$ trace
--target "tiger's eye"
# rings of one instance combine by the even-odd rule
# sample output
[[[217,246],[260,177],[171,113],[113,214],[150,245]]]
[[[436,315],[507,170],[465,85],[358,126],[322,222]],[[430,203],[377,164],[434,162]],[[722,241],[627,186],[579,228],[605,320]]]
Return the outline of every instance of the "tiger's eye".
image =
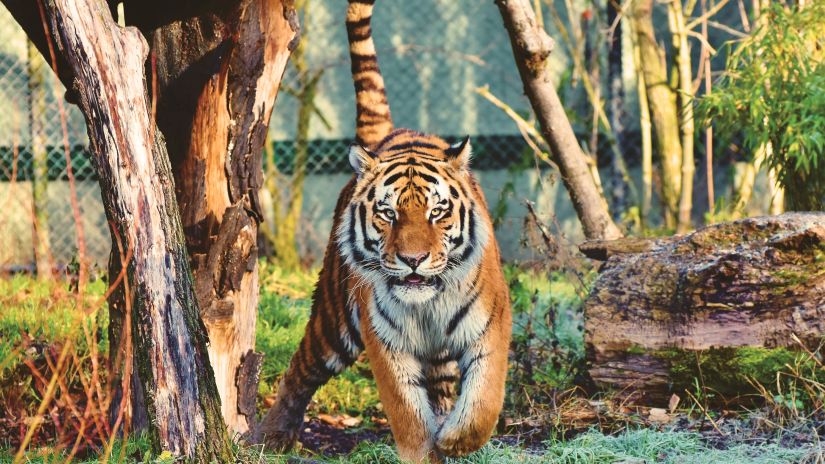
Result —
[[[395,220],[396,215],[394,211],[389,209],[387,210],[383,210],[382,212],[387,219],[391,221]]]
[[[435,218],[439,216],[443,213],[443,209],[439,208],[433,208],[430,214],[431,218]]]

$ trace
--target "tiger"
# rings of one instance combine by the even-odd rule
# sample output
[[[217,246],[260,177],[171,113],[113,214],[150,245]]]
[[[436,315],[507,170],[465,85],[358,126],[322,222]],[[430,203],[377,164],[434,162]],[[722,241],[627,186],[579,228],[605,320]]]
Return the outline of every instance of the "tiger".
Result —
[[[270,449],[285,450],[297,442],[307,407],[315,391],[365,353],[401,460],[415,462],[467,455],[483,446],[494,431],[503,405],[512,320],[509,297],[485,197],[470,169],[471,146],[469,137],[452,144],[439,137],[407,129],[394,128],[370,27],[374,0],[349,0],[346,20],[357,109],[356,138],[347,155],[354,174],[341,192],[335,208],[333,226],[313,297],[310,318],[303,337],[279,385],[275,402],[257,429],[257,439]]]

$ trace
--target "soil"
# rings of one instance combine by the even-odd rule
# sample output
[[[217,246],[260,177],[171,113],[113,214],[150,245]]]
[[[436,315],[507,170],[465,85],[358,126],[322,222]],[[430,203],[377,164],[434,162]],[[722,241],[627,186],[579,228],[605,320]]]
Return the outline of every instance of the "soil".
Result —
[[[741,444],[762,444],[775,443],[783,447],[794,448],[810,443],[814,439],[814,435],[825,435],[825,418],[818,418],[808,421],[805,427],[790,427],[785,429],[784,433],[778,434],[775,428],[768,426],[756,416],[745,418],[732,417],[716,419],[716,428],[708,420],[692,419],[680,414],[666,426],[657,427],[652,424],[646,424],[655,428],[699,433],[705,443],[710,447],[717,449],[726,449]],[[355,428],[341,428],[333,426],[313,417],[305,423],[300,440],[304,449],[312,454],[334,457],[347,455],[362,442],[383,442],[392,444],[392,439],[388,425],[371,424]],[[540,454],[544,448],[543,442],[549,438],[550,429],[536,428],[515,434],[504,434],[495,436],[490,440],[510,446],[517,446],[530,453]],[[583,429],[564,434],[567,440],[588,429]]]
[[[312,418],[305,423],[299,439],[304,449],[313,453],[330,457],[348,454],[362,442],[374,442],[391,440],[389,425],[375,425],[353,428],[340,428],[327,424],[316,418]]]

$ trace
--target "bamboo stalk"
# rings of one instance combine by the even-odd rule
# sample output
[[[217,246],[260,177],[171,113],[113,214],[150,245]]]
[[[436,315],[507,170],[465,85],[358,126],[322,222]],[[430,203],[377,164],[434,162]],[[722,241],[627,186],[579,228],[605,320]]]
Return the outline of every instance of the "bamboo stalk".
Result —
[[[708,125],[705,130],[705,152],[708,206],[708,210],[712,213],[715,209],[714,177],[713,166],[713,129],[712,125]],[[703,66],[705,90],[705,95],[710,95],[712,91],[711,66],[709,53],[713,53],[704,44],[708,42],[707,7],[707,0],[702,0],[701,5],[703,14],[702,29],[702,35],[704,38],[703,47],[704,57]]]
[[[680,188],[677,232],[683,233],[691,229],[692,225],[691,219],[693,186],[695,168],[694,163],[694,134],[692,74],[687,30],[682,8],[681,0],[671,0],[668,6],[668,15],[672,33],[676,68],[678,73],[678,95],[679,109],[678,116],[682,155],[681,164],[681,188]]]
[[[642,145],[642,197],[640,213],[641,224],[643,229],[648,226],[648,217],[652,204],[652,176],[653,172],[652,157],[652,127],[647,96],[647,87],[644,73],[641,68],[641,56],[637,34],[634,23],[630,20],[633,54],[633,62],[637,79],[637,90],[639,102],[641,139]]]

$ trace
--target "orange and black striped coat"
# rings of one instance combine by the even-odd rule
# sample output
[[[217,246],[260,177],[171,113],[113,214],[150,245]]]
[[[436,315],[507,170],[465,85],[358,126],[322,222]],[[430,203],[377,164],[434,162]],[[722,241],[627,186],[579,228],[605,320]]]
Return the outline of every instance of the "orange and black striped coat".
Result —
[[[509,297],[485,199],[469,168],[470,150],[469,138],[453,145],[436,136],[393,127],[370,29],[373,1],[349,1],[347,24],[357,107],[356,143],[350,148],[349,159],[355,173],[341,193],[336,206],[333,229],[313,298],[312,313],[304,336],[279,387],[276,402],[257,429],[257,438],[272,448],[283,449],[296,442],[306,408],[315,390],[366,352],[401,458],[410,461],[465,455],[481,447],[491,436],[503,403],[511,325]]]

